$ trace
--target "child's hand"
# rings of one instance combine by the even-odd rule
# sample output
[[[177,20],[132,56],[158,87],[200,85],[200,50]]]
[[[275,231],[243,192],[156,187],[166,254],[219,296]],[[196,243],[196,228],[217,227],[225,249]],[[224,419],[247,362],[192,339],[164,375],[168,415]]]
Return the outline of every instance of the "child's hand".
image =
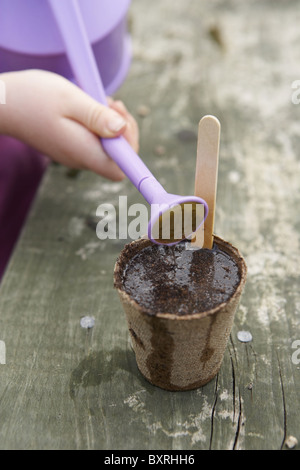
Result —
[[[0,76],[6,85],[6,104],[0,106],[0,133],[12,136],[30,145],[54,160],[72,168],[90,170],[115,181],[123,179],[124,175],[115,162],[106,155],[101,145],[99,137],[114,137],[122,134],[137,153],[139,136],[137,123],[133,117],[126,109],[123,103],[119,101],[108,100],[109,108],[98,103],[69,81],[58,75],[48,72],[36,70],[6,73]]]

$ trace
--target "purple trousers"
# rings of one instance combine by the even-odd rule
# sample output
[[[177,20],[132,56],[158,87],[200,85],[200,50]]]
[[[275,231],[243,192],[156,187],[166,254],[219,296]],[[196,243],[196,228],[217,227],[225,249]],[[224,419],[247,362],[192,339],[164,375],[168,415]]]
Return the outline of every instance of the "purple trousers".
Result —
[[[29,210],[48,162],[47,158],[41,155],[35,150],[12,138],[0,135],[0,281],[4,273],[27,216]]]

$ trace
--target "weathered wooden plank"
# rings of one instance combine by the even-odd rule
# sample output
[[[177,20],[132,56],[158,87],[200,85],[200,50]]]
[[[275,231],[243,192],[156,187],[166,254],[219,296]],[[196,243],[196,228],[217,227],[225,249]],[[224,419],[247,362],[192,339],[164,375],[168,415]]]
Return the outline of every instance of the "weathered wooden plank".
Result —
[[[150,7],[146,0],[133,1],[131,12],[134,42],[134,59],[129,77],[119,94],[139,119],[141,132],[141,155],[169,192],[187,194],[194,183],[198,121],[205,114],[214,114],[221,120],[222,128],[215,229],[218,234],[238,246],[246,258],[249,270],[248,280],[222,366],[217,378],[202,389],[181,393],[165,392],[147,383],[138,372],[130,345],[125,319],[112,285],[114,262],[126,240],[98,241],[95,231],[95,213],[99,203],[108,202],[118,205],[118,195],[129,195],[129,204],[143,201],[129,182],[110,183],[92,174],[82,173],[72,180],[63,167],[52,166],[49,170],[0,290],[0,340],[5,341],[7,365],[0,365],[0,449],[281,449],[290,434],[300,440],[299,417],[300,365],[292,361],[293,341],[300,340],[299,323],[299,227],[299,107],[291,102],[292,82],[299,78],[298,26],[300,13],[296,1],[176,2],[161,0],[158,7]],[[80,318],[87,315],[95,318],[95,327],[88,331],[80,327]],[[237,333],[241,330],[251,331],[253,342],[246,344],[238,342]],[[147,106],[150,112],[145,118],[138,115],[139,105]]]

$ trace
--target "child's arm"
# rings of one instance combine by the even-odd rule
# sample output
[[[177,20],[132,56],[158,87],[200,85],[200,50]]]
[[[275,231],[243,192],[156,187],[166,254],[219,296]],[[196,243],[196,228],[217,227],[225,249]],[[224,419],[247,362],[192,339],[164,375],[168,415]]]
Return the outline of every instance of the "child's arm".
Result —
[[[71,168],[91,170],[103,176],[113,180],[120,180],[125,176],[117,165],[106,155],[102,148],[99,137],[114,137],[122,134],[137,152],[139,136],[137,123],[133,117],[126,109],[122,102],[109,100],[109,108],[98,103],[69,81],[58,75],[48,72],[36,70],[0,74],[0,80],[4,81],[6,89],[6,104],[0,104],[0,133],[12,136],[32,146],[42,153]]]

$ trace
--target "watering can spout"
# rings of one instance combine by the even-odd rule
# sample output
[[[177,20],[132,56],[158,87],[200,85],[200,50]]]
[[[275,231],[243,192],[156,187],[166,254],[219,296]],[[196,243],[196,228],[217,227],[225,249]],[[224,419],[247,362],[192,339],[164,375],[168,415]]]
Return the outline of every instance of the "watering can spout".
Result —
[[[140,181],[138,189],[141,193],[145,199],[150,205],[158,203],[169,202],[169,195],[159,182],[152,176],[146,176]]]

